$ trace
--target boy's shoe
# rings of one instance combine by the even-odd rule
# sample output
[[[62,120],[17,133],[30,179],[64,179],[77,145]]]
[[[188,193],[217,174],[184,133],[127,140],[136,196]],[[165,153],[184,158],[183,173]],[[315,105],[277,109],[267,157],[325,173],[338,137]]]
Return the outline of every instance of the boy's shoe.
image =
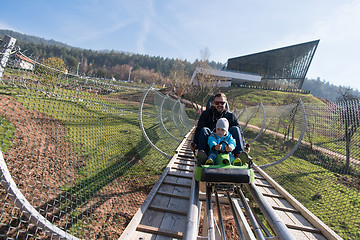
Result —
[[[240,158],[235,158],[233,162],[233,165],[236,166],[242,166],[243,164],[243,163]]]
[[[197,159],[200,164],[204,164],[208,157],[204,150],[198,150]]]
[[[205,165],[214,165],[214,161],[213,160],[209,158],[209,159],[206,160]]]

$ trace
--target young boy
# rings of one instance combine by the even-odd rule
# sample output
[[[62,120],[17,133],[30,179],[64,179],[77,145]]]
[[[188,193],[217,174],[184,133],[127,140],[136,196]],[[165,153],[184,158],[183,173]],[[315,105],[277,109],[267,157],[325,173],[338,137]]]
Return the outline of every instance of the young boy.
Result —
[[[237,158],[235,159],[234,155],[231,152],[235,149],[236,145],[236,142],[230,133],[228,132],[229,124],[228,120],[225,118],[220,118],[217,122],[215,132],[212,132],[208,139],[208,144],[210,149],[208,158],[205,163],[205,165],[213,165],[215,162],[216,156],[217,158],[218,151],[222,150],[226,150],[230,155],[230,160],[232,161],[233,165],[241,165],[241,160]],[[225,141],[229,144],[224,143],[220,145],[219,143],[223,141]]]

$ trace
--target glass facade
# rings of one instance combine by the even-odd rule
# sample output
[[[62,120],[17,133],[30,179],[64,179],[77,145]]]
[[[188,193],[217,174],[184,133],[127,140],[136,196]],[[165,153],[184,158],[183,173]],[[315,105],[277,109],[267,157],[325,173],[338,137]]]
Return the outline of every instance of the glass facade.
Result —
[[[276,49],[268,51],[228,59],[226,69],[231,70],[259,74],[262,76],[261,85],[268,88],[297,89],[301,89],[307,72],[317,47],[319,42],[319,40],[309,42]]]

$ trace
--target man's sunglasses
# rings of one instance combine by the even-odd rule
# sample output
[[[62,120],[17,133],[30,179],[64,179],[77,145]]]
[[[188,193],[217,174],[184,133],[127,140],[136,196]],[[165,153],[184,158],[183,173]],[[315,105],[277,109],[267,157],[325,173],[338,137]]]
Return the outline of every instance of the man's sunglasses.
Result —
[[[227,102],[218,101],[215,101],[214,104],[217,105],[223,105]]]

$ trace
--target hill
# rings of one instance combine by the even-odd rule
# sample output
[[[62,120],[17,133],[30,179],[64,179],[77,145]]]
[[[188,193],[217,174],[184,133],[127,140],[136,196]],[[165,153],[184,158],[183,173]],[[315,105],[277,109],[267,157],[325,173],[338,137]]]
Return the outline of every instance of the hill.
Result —
[[[50,40],[46,40],[46,39],[34,36],[28,35],[10,30],[0,29],[0,39],[3,39],[4,36],[7,35],[17,39],[18,42],[23,42],[43,45],[48,46],[57,46],[59,47],[74,48],[68,45],[52,39]]]
[[[53,40],[49,40],[12,31],[0,29],[0,40],[5,35],[11,36],[17,39],[17,44],[28,56],[39,60],[46,59],[50,57],[58,57],[64,60],[70,73],[76,73],[79,69],[79,73],[84,75],[108,78],[114,77],[117,79],[127,80],[129,73],[131,67],[133,76],[136,76],[136,71],[142,69],[146,70],[146,75],[143,70],[142,73],[138,72],[142,78],[154,79],[159,78],[168,77],[173,69],[181,63],[189,74],[189,79],[199,61],[195,59],[194,63],[184,60],[164,58],[160,56],[152,56],[133,53],[110,50],[96,51],[72,47],[66,44]],[[223,63],[211,62],[208,64],[213,68],[219,69],[223,67]]]
[[[227,95],[231,109],[243,109],[244,107],[257,106],[261,101],[265,105],[285,105],[298,102],[300,97],[304,103],[321,103],[323,100],[313,96],[312,94],[308,94],[293,92],[288,92],[268,90],[251,88],[235,88],[224,88],[220,89]]]
[[[106,50],[102,51],[95,51],[72,47],[66,44],[53,40],[47,40],[43,38],[28,35],[9,30],[4,30],[0,29],[0,40],[7,34],[17,39],[17,44],[29,56],[39,61],[52,57],[58,57],[63,59],[70,73],[78,73],[82,75],[104,78],[113,78],[126,81],[130,76],[131,71],[132,80],[142,83],[149,83],[154,82],[156,83],[171,82],[170,75],[179,65],[183,65],[189,79],[199,62],[197,59],[192,63],[185,60],[172,59],[164,58],[160,56],[151,56],[132,53]],[[314,96],[335,102],[343,99],[343,90],[348,90],[347,99],[356,98],[360,98],[360,91],[330,84],[319,79],[305,79],[302,90],[311,92]],[[213,62],[208,63],[212,68],[219,69],[223,67],[223,63]],[[244,91],[247,99],[251,95],[248,89]],[[266,96],[261,97],[257,96],[261,99],[265,100]]]
[[[344,94],[347,94],[346,99],[360,98],[360,93],[357,89],[353,89],[349,87],[340,86],[336,86],[318,78],[316,79],[305,79],[304,83],[302,87],[302,90],[307,91],[305,90],[310,90],[313,95],[322,98],[335,102],[335,101],[344,100],[343,97]]]

